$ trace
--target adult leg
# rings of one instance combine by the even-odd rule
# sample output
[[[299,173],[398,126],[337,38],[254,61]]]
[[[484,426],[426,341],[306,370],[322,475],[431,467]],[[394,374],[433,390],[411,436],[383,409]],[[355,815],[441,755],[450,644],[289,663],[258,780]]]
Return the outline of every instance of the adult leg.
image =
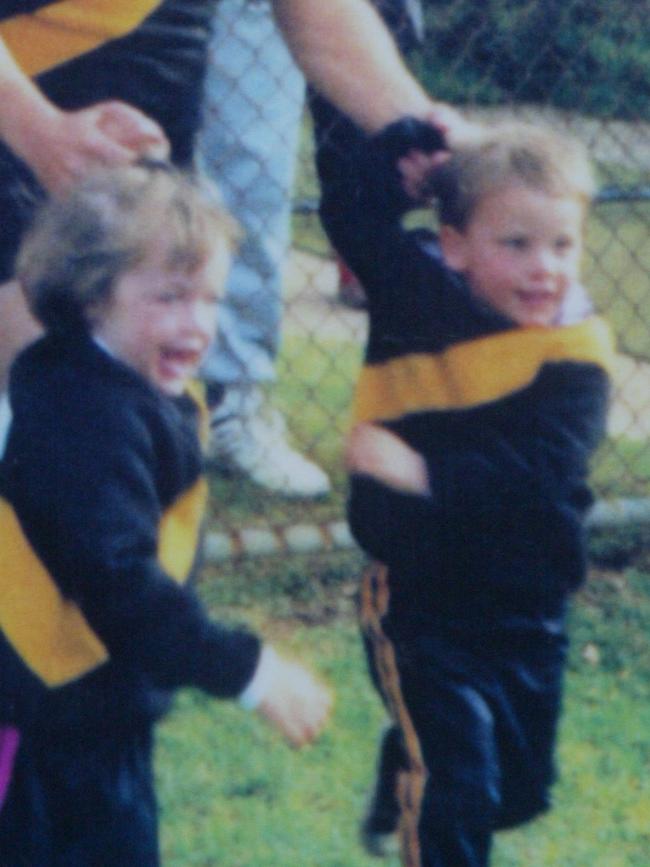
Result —
[[[218,337],[204,367],[203,376],[218,408],[214,415],[213,458],[221,468],[243,472],[261,486],[286,494],[310,496],[326,493],[330,487],[325,473],[287,445],[283,421],[277,412],[267,407],[262,386],[274,380],[282,317],[282,271],[289,244],[291,199],[304,95],[304,79],[291,58],[273,18],[269,0],[223,0],[216,9],[206,81],[203,128],[198,141],[199,164],[218,183],[228,207],[244,228],[244,238],[233,266],[220,312]]]

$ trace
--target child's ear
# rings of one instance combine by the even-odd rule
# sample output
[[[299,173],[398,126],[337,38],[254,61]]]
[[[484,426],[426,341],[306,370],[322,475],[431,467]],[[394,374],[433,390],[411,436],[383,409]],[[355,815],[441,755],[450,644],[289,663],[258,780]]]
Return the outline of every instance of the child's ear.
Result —
[[[463,272],[466,266],[466,245],[465,238],[462,232],[449,225],[442,225],[439,230],[439,240],[440,246],[445,262],[451,269],[459,272]]]

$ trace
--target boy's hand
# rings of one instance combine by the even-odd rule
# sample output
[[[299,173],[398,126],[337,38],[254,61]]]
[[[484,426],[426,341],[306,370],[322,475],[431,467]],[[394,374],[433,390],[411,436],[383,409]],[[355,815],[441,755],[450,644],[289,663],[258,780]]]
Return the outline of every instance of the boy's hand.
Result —
[[[275,676],[266,696],[258,706],[259,713],[280,730],[292,746],[299,747],[306,745],[316,738],[324,726],[330,713],[332,704],[332,696],[330,691],[301,666],[278,657],[276,661]]]
[[[349,472],[370,476],[398,491],[414,494],[425,495],[430,494],[427,466],[422,456],[396,435],[377,425],[362,423],[355,426],[347,437],[346,446],[346,465]]]
[[[427,203],[432,197],[429,190],[429,179],[436,169],[449,158],[450,150],[472,143],[480,139],[483,128],[480,124],[467,120],[460,112],[448,105],[441,103],[436,105],[429,114],[420,118],[423,123],[428,124],[440,134],[444,147],[438,150],[411,149],[398,160],[397,164],[401,177],[402,186],[407,195],[415,202]]]

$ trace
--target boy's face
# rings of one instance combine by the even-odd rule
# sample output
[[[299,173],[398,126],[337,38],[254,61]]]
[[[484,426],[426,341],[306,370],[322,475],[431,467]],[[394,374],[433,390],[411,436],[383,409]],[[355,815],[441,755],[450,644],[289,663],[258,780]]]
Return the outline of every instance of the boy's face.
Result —
[[[225,244],[221,242],[195,270],[170,267],[168,262],[169,246],[157,241],[141,263],[118,278],[107,302],[97,309],[92,332],[121,360],[135,369],[168,397],[182,394],[188,379],[195,375],[216,331],[217,305],[226,278],[230,257]]]
[[[442,227],[440,238],[444,256],[450,267],[464,274],[475,296],[521,326],[550,326],[557,320],[569,286],[578,282],[582,249],[583,205],[575,198],[555,196],[518,184],[513,184],[490,193],[479,202],[466,228],[462,232],[447,226]]]

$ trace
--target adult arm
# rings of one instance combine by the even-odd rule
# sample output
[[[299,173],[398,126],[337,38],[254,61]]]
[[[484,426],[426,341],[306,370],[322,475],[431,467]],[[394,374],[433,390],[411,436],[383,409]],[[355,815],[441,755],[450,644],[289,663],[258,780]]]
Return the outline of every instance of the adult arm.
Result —
[[[159,158],[167,153],[167,142],[164,134],[158,125],[135,108],[116,101],[105,102],[77,111],[63,111],[46,98],[34,82],[21,70],[4,42],[0,38],[0,137],[11,150],[30,167],[46,189],[51,192],[60,192],[96,165],[118,165],[132,162],[145,154]]]
[[[466,122],[450,107],[432,100],[407,69],[392,37],[374,8],[364,0],[274,0],[275,13],[289,45],[298,63],[313,86],[342,111],[368,132],[376,132],[401,116],[409,115],[423,119],[448,130],[450,136],[462,135]]]

